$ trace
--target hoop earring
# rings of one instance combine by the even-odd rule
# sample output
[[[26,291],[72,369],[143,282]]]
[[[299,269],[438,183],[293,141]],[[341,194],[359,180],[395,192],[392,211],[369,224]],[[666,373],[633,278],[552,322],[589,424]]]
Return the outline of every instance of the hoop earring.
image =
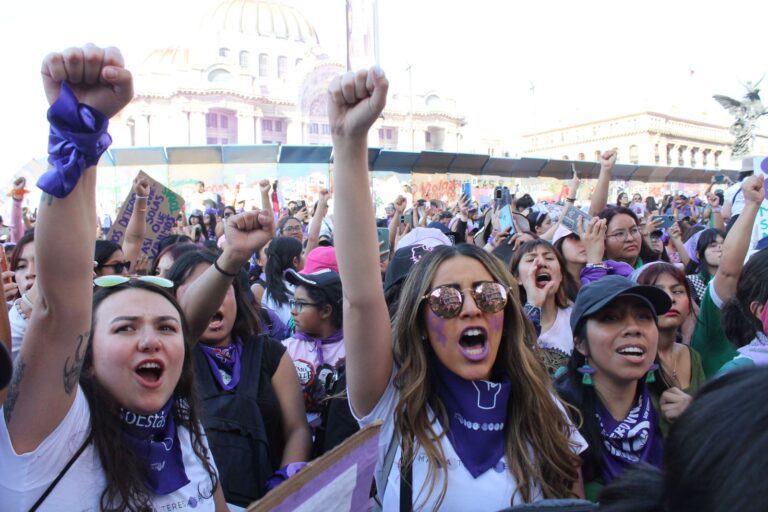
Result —
[[[646,375],[645,382],[648,383],[652,383],[656,381],[655,370],[659,369],[659,365],[655,363],[653,363],[649,369]]]
[[[585,364],[576,370],[582,375],[582,384],[588,386],[593,386],[592,375],[597,371],[589,365],[588,357],[585,357]]]

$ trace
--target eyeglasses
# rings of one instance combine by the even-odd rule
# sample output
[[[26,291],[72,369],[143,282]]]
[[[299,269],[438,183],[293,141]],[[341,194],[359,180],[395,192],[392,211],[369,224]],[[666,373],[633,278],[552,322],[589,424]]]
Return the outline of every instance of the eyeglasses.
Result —
[[[606,238],[611,238],[625,241],[630,238],[634,238],[640,236],[640,232],[639,228],[635,227],[628,230],[630,231],[624,230],[620,230],[606,236]]]
[[[291,299],[288,302],[291,311],[296,311],[297,313],[301,313],[305,307],[318,307],[319,305],[315,303],[312,303],[301,301]]]
[[[118,263],[100,265],[99,268],[112,268],[116,274],[121,274],[129,269],[130,262],[116,262]]]
[[[142,276],[135,275],[131,276],[115,275],[110,275],[108,276],[101,276],[94,279],[94,285],[101,287],[112,287],[127,283],[132,280],[136,280],[164,288],[172,288],[174,285],[173,281],[157,276],[142,275]]]
[[[298,226],[287,226],[283,227],[281,231],[284,233],[290,233],[297,232],[301,231],[301,226],[296,225]]]
[[[426,299],[430,308],[437,316],[447,319],[456,317],[462,311],[464,300],[464,292],[469,291],[478,308],[485,313],[495,313],[500,311],[507,305],[508,289],[500,283],[490,282],[479,283],[474,289],[469,288],[461,290],[451,286],[441,286],[433,290],[423,297],[422,300]]]

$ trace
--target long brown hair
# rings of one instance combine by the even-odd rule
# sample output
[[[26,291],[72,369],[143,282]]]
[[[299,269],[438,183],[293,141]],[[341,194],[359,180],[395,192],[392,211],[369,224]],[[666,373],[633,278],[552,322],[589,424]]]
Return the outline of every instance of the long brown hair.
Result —
[[[172,412],[176,425],[185,427],[189,432],[193,450],[210,479],[212,496],[218,484],[217,474],[209,460],[210,453],[203,440],[204,434],[200,423],[198,398],[194,382],[194,370],[192,362],[193,343],[189,338],[187,323],[183,313],[175,298],[162,288],[136,280],[113,287],[99,287],[94,294],[91,335],[85,355],[79,382],[90,407],[93,442],[104,470],[106,485],[100,498],[100,509],[110,511],[137,511],[152,510],[151,497],[145,483],[145,470],[137,456],[128,448],[121,434],[120,408],[116,401],[98,381],[93,371],[93,350],[92,338],[98,309],[105,299],[124,290],[138,289],[160,295],[170,302],[180,315],[185,350],[180,378],[174,389],[174,401]]]
[[[569,283],[575,280],[568,271],[566,262],[561,252],[556,249],[549,241],[541,239],[534,239],[523,243],[515,252],[511,262],[510,267],[515,278],[519,278],[519,273],[518,268],[523,257],[527,254],[535,251],[537,247],[541,246],[552,253],[555,257],[559,267],[561,275],[561,282],[555,295],[555,303],[558,308],[563,309],[567,308],[569,305],[568,289],[571,287],[576,288],[575,283]],[[524,293],[524,288],[520,287],[521,294]]]
[[[440,442],[445,433],[437,434],[433,419],[438,418],[444,426],[448,424],[447,411],[435,391],[435,376],[430,364],[431,346],[422,339],[426,326],[422,297],[428,292],[438,267],[445,261],[456,256],[470,257],[482,263],[496,281],[510,288],[508,304],[505,308],[502,341],[492,371],[492,379],[510,379],[513,391],[510,398],[505,426],[505,452],[510,473],[517,483],[517,489],[526,503],[532,499],[532,487],[538,484],[546,498],[564,498],[571,495],[571,488],[578,478],[580,459],[573,451],[570,440],[571,428],[563,411],[558,407],[548,374],[531,349],[537,339],[534,330],[523,314],[517,290],[517,282],[501,262],[475,246],[463,244],[455,247],[437,247],[418,263],[418,271],[410,272],[404,284],[398,308],[393,320],[394,360],[398,369],[394,381],[400,395],[395,410],[395,427],[402,440],[403,461],[413,463],[418,445],[423,449],[428,459],[428,497],[435,491],[438,470],[442,470],[443,482],[437,504],[439,509],[447,491],[448,464]]]

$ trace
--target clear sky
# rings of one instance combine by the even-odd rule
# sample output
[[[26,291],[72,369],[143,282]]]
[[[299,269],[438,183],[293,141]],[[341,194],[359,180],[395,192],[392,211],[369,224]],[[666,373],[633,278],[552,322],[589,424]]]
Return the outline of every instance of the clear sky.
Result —
[[[742,82],[759,80],[767,70],[766,36],[761,27],[768,14],[768,2],[733,0],[726,2],[650,0],[638,2],[552,0],[548,1],[477,0],[468,1],[424,0],[379,0],[380,16],[381,65],[389,75],[393,88],[407,91],[406,64],[412,64],[415,93],[433,88],[455,98],[471,135],[483,134],[510,142],[513,150],[520,134],[587,120],[651,109],[725,125],[730,119],[711,98],[712,93],[742,97]],[[0,125],[4,157],[4,177],[34,157],[45,156],[46,139],[45,104],[39,80],[40,62],[47,52],[90,42],[121,47],[129,66],[139,64],[152,49],[182,43],[198,28],[202,15],[214,6],[218,0],[27,0],[0,2],[0,38],[4,47],[0,101],[6,118]],[[315,25],[324,48],[343,62],[344,24],[344,0],[284,0],[299,7]],[[764,81],[764,97],[768,99],[768,80]],[[768,132],[768,121],[763,121],[761,132]]]

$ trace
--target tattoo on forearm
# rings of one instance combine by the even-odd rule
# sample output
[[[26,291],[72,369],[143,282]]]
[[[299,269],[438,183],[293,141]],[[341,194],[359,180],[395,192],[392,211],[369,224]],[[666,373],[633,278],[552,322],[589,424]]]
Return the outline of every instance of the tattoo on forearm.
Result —
[[[68,396],[74,390],[78,382],[88,342],[90,335],[90,331],[87,331],[78,336],[74,359],[70,365],[70,360],[69,356],[65,361],[63,372],[63,377],[64,391]]]
[[[26,365],[21,356],[19,356],[15,362],[12,380],[10,384],[7,396],[4,405],[4,415],[6,423],[9,423],[16,403],[18,399],[19,395],[21,381],[22,381]]]
[[[54,199],[54,196],[48,193],[44,192],[41,197],[43,201],[45,201],[48,207],[49,205],[49,208],[52,204]]]

